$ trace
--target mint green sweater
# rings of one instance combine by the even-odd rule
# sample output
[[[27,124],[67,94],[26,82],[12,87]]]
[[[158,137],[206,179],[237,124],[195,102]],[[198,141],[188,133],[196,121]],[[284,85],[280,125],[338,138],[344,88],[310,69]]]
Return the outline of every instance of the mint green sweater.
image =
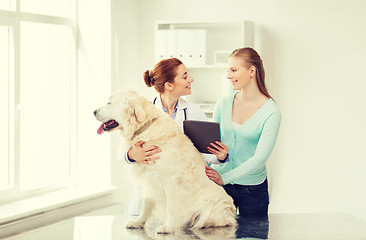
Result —
[[[266,163],[274,147],[280,126],[281,114],[279,109],[274,101],[270,99],[249,119],[235,130],[232,123],[232,112],[233,102],[235,94],[220,99],[216,105],[214,113],[213,120],[220,123],[221,136],[221,140],[229,149],[229,155],[230,161],[225,163],[211,166],[222,176],[224,184],[256,185],[262,183],[267,177]]]

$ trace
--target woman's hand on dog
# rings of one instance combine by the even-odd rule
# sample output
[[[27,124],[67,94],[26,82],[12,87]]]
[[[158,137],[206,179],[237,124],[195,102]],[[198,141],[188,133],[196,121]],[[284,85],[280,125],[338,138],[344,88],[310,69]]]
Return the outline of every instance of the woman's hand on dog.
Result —
[[[215,143],[210,143],[212,147],[207,146],[208,151],[216,156],[221,161],[226,159],[229,148],[226,145],[219,141],[215,141]]]
[[[141,140],[138,142],[133,146],[129,149],[128,154],[129,159],[134,160],[137,162],[146,164],[155,163],[156,160],[160,158],[156,153],[162,152],[161,151],[161,150],[158,146],[154,145],[153,146],[143,147],[144,142],[146,141]]]
[[[208,166],[206,166],[205,172],[209,179],[216,183],[217,184],[221,186],[223,185],[223,181],[221,176],[217,171],[212,168]]]

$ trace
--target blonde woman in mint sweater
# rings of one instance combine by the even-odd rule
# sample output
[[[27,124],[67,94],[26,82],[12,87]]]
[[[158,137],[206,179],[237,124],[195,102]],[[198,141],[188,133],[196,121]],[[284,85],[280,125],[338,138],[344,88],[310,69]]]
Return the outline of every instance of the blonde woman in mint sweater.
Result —
[[[231,81],[233,90],[237,92],[218,101],[214,114],[214,121],[220,122],[222,142],[229,149],[228,153],[231,160],[223,164],[206,167],[206,175],[218,185],[222,185],[228,194],[232,197],[237,208],[240,216],[267,216],[269,200],[267,178],[266,163],[274,147],[280,126],[281,114],[276,104],[267,91],[265,84],[265,75],[262,61],[258,53],[253,48],[241,48],[233,51],[228,60],[228,79]],[[216,153],[217,150],[210,148],[211,153]]]

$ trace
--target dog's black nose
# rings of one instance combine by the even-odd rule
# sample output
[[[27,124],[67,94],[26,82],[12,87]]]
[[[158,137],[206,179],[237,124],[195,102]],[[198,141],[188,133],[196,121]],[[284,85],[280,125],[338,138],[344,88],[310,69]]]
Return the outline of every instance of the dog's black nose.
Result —
[[[92,113],[94,113],[94,117],[97,113],[97,110],[96,110]]]

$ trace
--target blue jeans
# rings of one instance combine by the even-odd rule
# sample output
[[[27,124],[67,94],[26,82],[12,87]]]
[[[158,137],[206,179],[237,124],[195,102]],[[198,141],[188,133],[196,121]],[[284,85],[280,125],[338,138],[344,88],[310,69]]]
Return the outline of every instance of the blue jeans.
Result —
[[[239,212],[239,216],[248,216],[250,217],[255,216],[259,217],[268,215],[268,206],[269,202],[268,185],[267,178],[264,182],[258,185],[245,185],[231,184],[227,184],[223,186],[228,195],[232,197],[234,201],[234,205],[235,205]]]

